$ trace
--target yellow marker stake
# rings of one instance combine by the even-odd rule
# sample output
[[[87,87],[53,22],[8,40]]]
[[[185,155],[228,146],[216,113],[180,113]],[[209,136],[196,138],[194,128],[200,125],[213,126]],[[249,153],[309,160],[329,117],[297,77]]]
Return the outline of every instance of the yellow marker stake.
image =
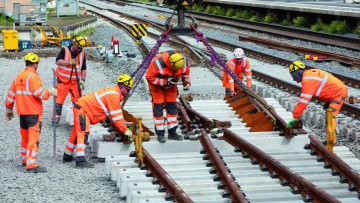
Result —
[[[142,145],[143,130],[142,127],[142,117],[138,117],[138,133],[135,138],[135,148],[137,156],[137,162],[140,167],[143,162]]]
[[[327,135],[326,140],[327,138],[327,143],[326,147],[329,151],[333,152],[333,146],[335,145],[337,136],[336,134],[336,130],[333,129],[333,120],[332,118],[333,116],[331,108],[326,110],[327,114]]]

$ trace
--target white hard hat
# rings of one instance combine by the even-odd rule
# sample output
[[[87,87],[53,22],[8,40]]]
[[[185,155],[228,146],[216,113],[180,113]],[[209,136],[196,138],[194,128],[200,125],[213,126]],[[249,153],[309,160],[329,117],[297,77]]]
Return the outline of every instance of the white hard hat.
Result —
[[[244,51],[240,48],[236,48],[234,51],[234,57],[237,58],[243,58],[244,56]]]

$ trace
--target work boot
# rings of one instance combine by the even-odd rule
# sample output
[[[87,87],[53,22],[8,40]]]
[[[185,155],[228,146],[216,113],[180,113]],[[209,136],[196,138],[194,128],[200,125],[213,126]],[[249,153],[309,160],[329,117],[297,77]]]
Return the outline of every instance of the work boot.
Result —
[[[165,135],[165,130],[158,130],[157,133],[157,138],[160,143],[166,142],[166,139],[164,133]]]
[[[183,137],[176,132],[177,127],[172,127],[174,128],[168,129],[168,139],[179,140],[179,141],[183,140]]]
[[[27,169],[27,173],[43,173],[47,172],[47,169],[44,167],[38,166],[38,167],[30,169]]]
[[[74,159],[72,155],[67,155],[69,154],[64,153],[62,161],[64,163],[68,162],[72,162]]]
[[[94,168],[94,164],[90,163],[86,161],[82,162],[77,162],[76,164],[76,168]]]

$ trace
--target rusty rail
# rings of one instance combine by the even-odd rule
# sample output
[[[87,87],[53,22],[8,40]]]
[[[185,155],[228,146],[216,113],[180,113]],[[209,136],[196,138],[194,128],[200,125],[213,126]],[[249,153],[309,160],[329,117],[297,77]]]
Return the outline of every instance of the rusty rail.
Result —
[[[191,118],[196,120],[202,124],[205,128],[210,130],[213,129],[213,123],[212,121],[201,114],[197,112],[189,106],[186,102],[185,97],[184,95],[180,95],[180,100],[184,107],[187,112],[187,113]]]
[[[288,184],[292,189],[294,193],[300,193],[304,198],[307,202],[312,200],[315,202],[324,202],[341,203],[337,199],[324,191],[320,189],[315,185],[296,173],[295,173],[285,166],[279,162],[247,141],[226,128],[223,128],[224,134],[223,138],[229,143],[235,147],[238,147],[242,153],[247,154],[251,159],[256,160],[255,163],[257,162],[262,168],[266,167],[269,172],[275,174],[284,184]]]
[[[186,111],[185,108],[180,105],[177,106],[177,107],[181,116],[182,121],[186,127],[187,132],[188,131],[192,131],[194,129],[191,126],[191,120]]]
[[[217,173],[220,177],[220,181],[224,184],[225,188],[225,189],[229,194],[230,197],[233,202],[243,203],[247,203],[248,201],[245,197],[243,193],[241,192],[240,188],[233,178],[232,177],[216,150],[207,134],[206,135],[206,131],[203,128],[199,131],[201,132],[200,141],[203,147],[213,164],[214,168],[215,168]]]
[[[173,199],[174,202],[185,203],[193,203],[193,201],[181,188],[171,177],[161,166],[147,151],[147,150],[143,148],[142,150],[144,157],[143,161],[147,168],[152,172],[155,177],[159,180],[160,184],[164,186],[168,194],[172,195]]]
[[[247,41],[277,49],[305,54],[315,55],[320,56],[326,56],[326,60],[333,60],[350,65],[354,68],[360,68],[360,59],[357,58],[344,55],[338,54],[331,52],[302,47],[292,45],[273,40],[267,39],[258,38],[251,36],[239,36],[239,40],[242,41]]]
[[[326,149],[322,142],[312,135],[309,135],[310,141],[309,147],[311,148],[312,152],[317,154],[317,156],[323,158],[325,163],[331,167],[333,171],[332,174],[334,175],[338,174],[341,178],[341,182],[347,182],[349,185],[349,189],[350,191],[354,191],[356,190],[359,194],[360,196],[360,174],[341,159],[333,153]]]

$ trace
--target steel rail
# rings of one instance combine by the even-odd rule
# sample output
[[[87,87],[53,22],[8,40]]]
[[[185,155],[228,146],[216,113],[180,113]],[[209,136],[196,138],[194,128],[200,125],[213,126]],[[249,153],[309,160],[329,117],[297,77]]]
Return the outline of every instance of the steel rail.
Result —
[[[298,174],[294,172],[258,148],[228,129],[224,128],[224,134],[223,139],[235,147],[239,148],[241,152],[252,159],[254,163],[258,163],[262,168],[266,168],[271,173],[276,174],[283,184],[288,184],[292,188],[294,193],[301,193],[301,194],[306,202],[313,200],[315,202],[326,202],[339,203],[341,202],[334,197],[322,190],[312,183]]]
[[[286,38],[299,39],[316,42],[316,43],[329,45],[341,47],[358,51],[360,51],[360,39],[358,38],[349,37],[340,35],[323,33],[319,32],[315,32],[308,29],[299,28],[283,26],[274,24],[270,24],[261,22],[256,22],[237,18],[231,17],[222,16],[189,10],[190,15],[196,19],[212,23],[212,24],[217,23],[217,24],[226,25],[239,29],[247,29],[260,32],[262,33],[266,33]],[[123,5],[133,3],[128,1],[120,0],[105,0],[111,2],[118,3]],[[149,5],[154,6],[154,8],[147,8],[147,9],[159,11],[156,5],[146,4]],[[163,8],[160,12],[172,14],[172,12],[163,11]],[[136,2],[140,4],[142,2]],[[186,15],[187,18],[189,15]]]
[[[309,135],[310,140],[310,144],[306,147],[311,149],[313,154],[317,154],[318,157],[323,159],[327,166],[331,167],[333,171],[332,173],[333,175],[337,175],[337,174],[341,177],[340,182],[347,182],[349,185],[349,190],[352,191],[357,191],[360,198],[360,174],[355,170],[347,164],[335,154],[330,152],[319,139],[318,139],[313,135]]]
[[[146,166],[153,174],[158,180],[161,183],[159,184],[165,186],[165,188],[168,194],[172,195],[173,199],[171,199],[175,202],[184,203],[193,203],[193,201],[181,188],[162,167],[150,154],[145,148],[142,148],[142,152],[144,156],[143,161]]]
[[[210,160],[211,160],[214,168],[215,168],[216,172],[220,177],[220,181],[224,184],[225,189],[229,194],[230,197],[233,202],[243,203],[247,203],[248,201],[245,197],[243,193],[241,192],[240,187],[235,181],[232,177],[230,172],[229,171],[226,167],[211,141],[206,132],[204,128],[200,128],[202,129],[200,131],[201,135],[199,139]]]
[[[177,36],[172,35],[170,41],[166,42],[172,46],[176,47],[186,53],[189,59],[194,61],[196,63],[190,64],[193,65],[197,65],[204,61],[203,60],[202,56],[195,50],[194,51],[193,47],[189,46],[186,41],[181,38]],[[133,20],[138,22],[147,24],[151,26],[158,31],[162,33],[166,31],[165,27],[162,27],[153,22],[134,17],[130,15],[111,9],[104,9],[98,6],[89,3],[81,2],[85,4],[93,7],[99,9],[112,12]],[[116,20],[114,20],[106,16],[92,10],[88,10],[91,12],[95,13],[103,18],[107,19],[109,21],[116,23],[120,23],[124,24],[120,27],[123,27],[128,34],[131,35],[134,40],[138,40],[132,35],[130,27],[126,24]],[[147,32],[148,36],[152,38],[157,39],[159,36],[153,33],[149,32]],[[140,44],[140,46],[145,46],[142,44]],[[149,53],[149,48],[147,48]],[[147,55],[146,53],[145,56]]]
[[[327,58],[324,60],[332,60],[337,61],[353,67],[351,68],[360,68],[360,59],[358,58],[348,56],[331,52],[325,51],[309,48],[291,45],[286,43],[282,43],[274,40],[259,38],[251,36],[239,36],[239,41],[246,41],[265,46],[270,47],[274,49],[278,49],[293,52],[318,56],[324,56]]]

